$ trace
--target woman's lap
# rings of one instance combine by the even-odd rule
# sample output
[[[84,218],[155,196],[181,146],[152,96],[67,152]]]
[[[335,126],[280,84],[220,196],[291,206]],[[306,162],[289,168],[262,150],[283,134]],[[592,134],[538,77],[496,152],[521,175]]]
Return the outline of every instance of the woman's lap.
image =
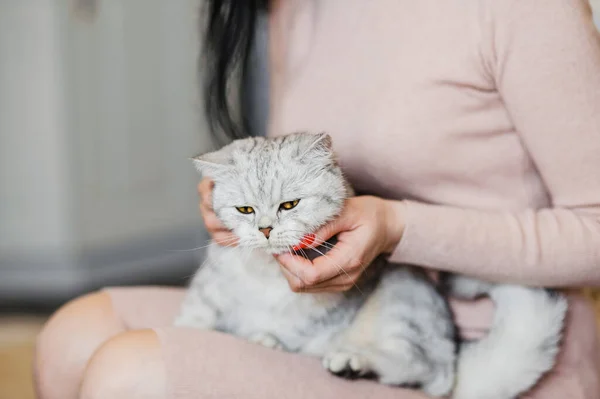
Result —
[[[178,311],[185,294],[185,289],[172,287],[124,287],[108,288],[104,290],[111,298],[116,315],[121,318],[126,328],[130,330],[139,329],[152,329],[171,326],[174,318]]]
[[[412,391],[382,386],[370,381],[347,381],[330,375],[322,368],[319,359],[272,350],[220,333],[172,327],[171,323],[177,312],[184,295],[184,289],[152,287],[135,287],[131,288],[110,288],[106,290],[111,297],[116,312],[128,329],[153,329],[159,337],[168,375],[169,399],[224,398],[265,399],[294,398],[302,399],[344,397],[349,399],[376,397],[380,399],[426,399],[424,395]]]
[[[140,287],[136,288],[107,288],[116,311],[128,329],[152,328],[159,337],[168,375],[170,398],[182,399],[199,398],[294,398],[326,398],[331,397],[417,399],[426,397],[413,391],[382,386],[369,381],[347,381],[330,375],[322,369],[318,359],[270,350],[224,334],[172,327],[171,323],[177,312],[185,291],[179,288]],[[600,360],[593,312],[587,302],[579,296],[571,296],[570,322],[567,330],[565,350],[561,354],[559,367],[526,399],[546,399],[563,398],[590,399],[598,397],[600,390],[598,374],[600,370]]]
[[[383,386],[371,381],[348,381],[330,375],[322,367],[318,359],[268,349],[221,333],[211,332],[199,333],[191,329],[173,328],[161,328],[156,330],[165,349],[164,354],[167,365],[177,365],[177,369],[168,366],[169,398],[183,399],[200,398],[289,399],[356,398],[400,399],[426,399],[425,395],[412,391]]]

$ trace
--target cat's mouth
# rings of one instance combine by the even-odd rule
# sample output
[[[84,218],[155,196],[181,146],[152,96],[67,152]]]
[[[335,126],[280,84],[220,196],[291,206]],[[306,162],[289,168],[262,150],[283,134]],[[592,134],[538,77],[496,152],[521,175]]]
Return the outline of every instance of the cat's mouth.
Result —
[[[299,254],[303,251],[306,251],[303,249],[295,249],[296,247],[295,246],[285,245],[277,245],[275,246],[269,246],[260,248],[260,249],[269,254],[274,255],[280,255],[288,253],[295,254]]]
[[[273,246],[262,248],[268,253],[275,255],[280,255],[285,253],[289,253],[307,258],[311,260],[319,256],[323,256],[333,248],[337,242],[337,235],[323,242],[317,239],[316,234],[308,233],[294,245],[289,245]]]
[[[303,236],[299,241],[294,244],[281,244],[269,243],[264,246],[262,246],[259,248],[270,254],[275,255],[280,255],[285,253],[300,254],[307,250],[311,249],[311,248],[315,242],[316,237],[313,233],[308,233]]]

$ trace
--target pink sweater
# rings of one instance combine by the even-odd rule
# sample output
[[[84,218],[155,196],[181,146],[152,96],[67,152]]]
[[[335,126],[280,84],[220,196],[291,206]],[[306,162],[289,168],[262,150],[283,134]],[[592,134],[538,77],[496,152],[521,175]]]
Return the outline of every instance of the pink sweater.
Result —
[[[375,0],[279,0],[275,5],[270,24],[272,63],[272,97],[270,135],[302,130],[330,132],[345,172],[358,190],[393,199],[408,199],[405,234],[391,259],[494,280],[554,286],[600,285],[600,38],[592,22],[591,11],[585,0]]]

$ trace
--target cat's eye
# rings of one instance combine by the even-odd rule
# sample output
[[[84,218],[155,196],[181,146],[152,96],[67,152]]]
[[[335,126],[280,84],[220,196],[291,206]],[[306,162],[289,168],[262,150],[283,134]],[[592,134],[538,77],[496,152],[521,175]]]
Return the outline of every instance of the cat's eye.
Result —
[[[295,200],[281,203],[280,206],[280,210],[290,210],[296,207],[298,204],[300,200],[298,199]]]
[[[250,214],[254,213],[254,209],[252,207],[248,206],[244,206],[240,207],[236,207],[236,208],[240,213],[245,214]]]

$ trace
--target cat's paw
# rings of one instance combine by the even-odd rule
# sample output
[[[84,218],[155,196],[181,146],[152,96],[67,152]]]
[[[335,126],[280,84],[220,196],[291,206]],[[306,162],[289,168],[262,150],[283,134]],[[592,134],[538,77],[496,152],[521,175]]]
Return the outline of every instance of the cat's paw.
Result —
[[[173,325],[176,327],[187,327],[205,330],[213,330],[218,322],[217,311],[201,302],[196,301],[189,303],[185,303],[173,321]]]
[[[186,314],[182,314],[175,318],[173,322],[173,326],[178,327],[186,327],[204,330],[210,330],[214,328],[214,323],[210,320],[206,320],[202,318],[197,317],[193,317],[193,315]]]
[[[347,379],[366,378],[373,378],[383,384],[418,389],[431,396],[442,397],[449,394],[454,383],[454,376],[453,363],[449,364],[446,368],[434,365],[432,361],[424,356],[418,349],[406,340],[403,345],[398,344],[395,351],[389,348],[384,352],[366,347],[355,347],[347,346],[330,351],[323,359],[323,367],[333,374]]]
[[[373,374],[373,372],[369,366],[369,362],[365,358],[358,354],[351,351],[345,351],[341,350],[331,352],[324,357],[322,363],[323,363],[323,367],[333,374],[345,378],[351,379],[368,376]]]
[[[274,349],[283,350],[284,348],[282,344],[276,337],[271,334],[267,333],[256,333],[249,337],[249,341],[263,346],[269,348]]]

